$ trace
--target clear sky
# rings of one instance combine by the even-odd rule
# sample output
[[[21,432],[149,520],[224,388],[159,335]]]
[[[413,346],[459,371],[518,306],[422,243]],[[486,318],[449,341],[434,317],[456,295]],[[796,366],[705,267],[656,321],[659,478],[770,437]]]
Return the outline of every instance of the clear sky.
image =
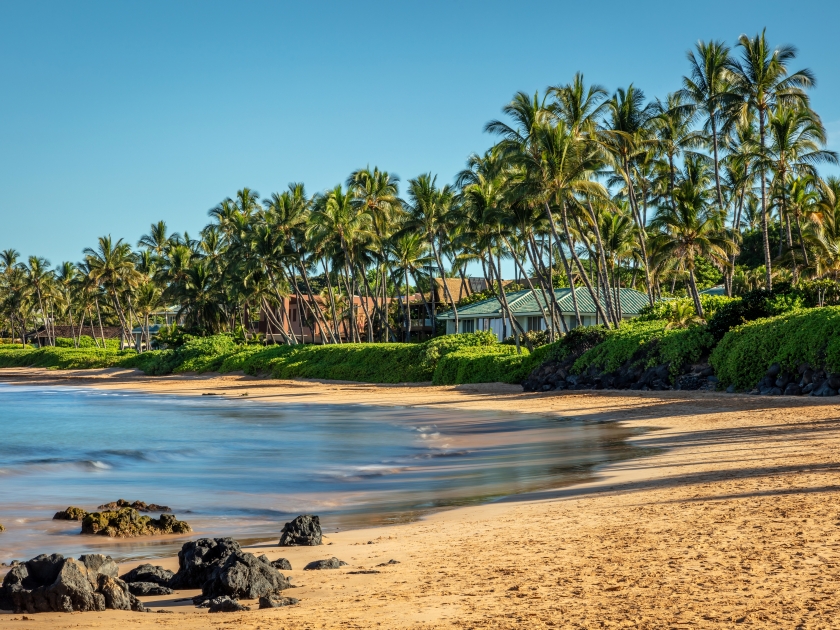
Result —
[[[3,2],[0,6],[0,247],[46,256],[52,263],[81,259],[81,250],[106,233],[135,243],[152,222],[164,218],[173,230],[196,232],[207,222],[207,210],[245,185],[266,196],[293,181],[303,181],[311,193],[338,184],[355,168],[375,165],[408,179],[428,170],[450,182],[471,152],[484,151],[493,141],[481,128],[517,90],[533,91],[570,80],[576,71],[612,90],[633,82],[653,98],[675,90],[687,68],[685,53],[699,39],[723,39],[732,44],[741,33],[754,34],[766,26],[771,43],[792,43],[800,49],[795,68],[810,67],[819,79],[811,100],[832,134],[831,145],[840,150],[840,45],[837,38],[840,4],[836,0],[785,2],[761,0],[551,2],[273,2],[147,1],[139,2]]]

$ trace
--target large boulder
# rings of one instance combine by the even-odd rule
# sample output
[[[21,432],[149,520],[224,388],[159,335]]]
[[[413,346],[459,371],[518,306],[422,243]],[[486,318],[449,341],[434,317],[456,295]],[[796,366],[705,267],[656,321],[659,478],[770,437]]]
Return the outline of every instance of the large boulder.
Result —
[[[272,566],[279,570],[284,570],[291,571],[292,567],[290,561],[285,558],[279,558],[276,560],[270,562]]]
[[[322,544],[322,532],[319,517],[314,515],[300,515],[292,521],[285,524],[283,528],[279,542],[279,546],[314,546]]]
[[[163,586],[168,586],[175,574],[171,571],[165,569],[159,566],[154,566],[150,564],[142,564],[119,577],[124,581],[130,583],[140,582],[157,584]]]
[[[239,544],[231,538],[203,538],[184,544],[178,554],[179,562],[179,569],[170,582],[169,587],[175,589],[189,589],[202,588],[204,584],[211,576],[216,567],[224,561],[232,553],[241,551]]]
[[[121,508],[116,511],[95,512],[87,515],[82,522],[82,533],[103,535],[111,537],[130,537],[188,533],[192,531],[190,526],[184,521],[178,521],[173,514],[162,514],[159,519],[154,519],[148,516],[141,516],[135,508]]]
[[[212,598],[226,596],[236,599],[253,599],[278,593],[290,587],[290,581],[267,561],[252,554],[236,551],[227,556],[224,561],[218,564],[209,579],[203,584],[202,593],[205,598]]]
[[[43,554],[13,568],[4,578],[3,588],[15,611],[31,613],[44,612],[100,611],[105,609],[106,605],[104,596],[96,591],[88,578],[84,566],[72,559],[66,559],[58,554],[47,555]]]

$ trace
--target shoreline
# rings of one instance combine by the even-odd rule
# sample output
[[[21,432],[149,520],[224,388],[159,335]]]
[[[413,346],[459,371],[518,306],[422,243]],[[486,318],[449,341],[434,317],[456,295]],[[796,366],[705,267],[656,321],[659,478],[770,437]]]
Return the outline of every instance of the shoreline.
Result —
[[[446,387],[271,380],[235,375],[188,375],[153,377],[117,369],[60,372],[34,369],[1,369],[0,382],[23,385],[77,386],[190,395],[210,394],[266,402],[397,405],[557,414],[595,421],[616,420],[629,427],[650,429],[627,440],[655,452],[596,468],[594,481],[473,506],[446,509],[409,523],[343,531],[328,535],[329,546],[302,548],[256,547],[256,552],[291,559],[293,583],[302,585],[290,593],[302,602],[290,608],[205,616],[206,611],[170,601],[188,596],[183,592],[168,598],[143,598],[151,608],[170,608],[176,615],[143,615],[118,611],[78,615],[38,614],[33,621],[15,621],[21,615],[0,615],[0,627],[71,627],[82,619],[92,628],[131,620],[131,624],[196,628],[235,621],[238,627],[255,627],[270,620],[323,627],[372,627],[389,619],[388,627],[434,628],[441,627],[602,627],[602,623],[632,623],[643,628],[686,623],[692,627],[725,627],[742,619],[757,627],[792,627],[802,622],[829,626],[839,611],[840,542],[833,503],[840,488],[840,464],[834,454],[840,444],[837,404],[813,399],[744,396],[704,392],[578,392],[523,394],[520,387],[496,384]],[[351,564],[343,570],[303,573],[302,564],[334,555]],[[352,575],[346,571],[372,568],[393,558],[401,562],[374,575]]]

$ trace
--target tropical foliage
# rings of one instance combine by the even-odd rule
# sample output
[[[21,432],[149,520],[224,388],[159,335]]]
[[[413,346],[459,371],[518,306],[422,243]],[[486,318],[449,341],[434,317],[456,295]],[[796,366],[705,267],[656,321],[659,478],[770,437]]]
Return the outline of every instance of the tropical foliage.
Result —
[[[685,297],[692,305],[677,301],[665,317],[673,334],[713,317],[701,290],[721,279],[729,296],[781,283],[815,287],[820,305],[837,301],[840,276],[840,179],[820,177],[819,165],[837,162],[837,155],[825,148],[826,131],[808,98],[816,79],[809,70],[795,68],[796,49],[772,46],[763,32],[753,37],[742,36],[732,48],[721,41],[701,42],[689,53],[685,75],[672,93],[651,100],[633,83],[610,92],[578,75],[541,93],[518,93],[502,108],[503,116],[484,125],[496,144],[470,157],[451,185],[426,172],[408,180],[402,191],[399,177],[377,167],[360,168],[334,187],[311,195],[300,182],[265,197],[246,187],[209,210],[210,223],[196,235],[174,233],[160,220],[135,243],[105,235],[82,252],[82,261],[55,265],[37,255],[24,260],[13,248],[0,252],[0,328],[8,339],[26,342],[26,333],[39,329],[48,346],[85,346],[84,335],[105,350],[104,326],[118,326],[126,340],[139,324],[145,348],[152,348],[150,328],[166,307],[174,307],[182,331],[161,335],[174,341],[147,361],[150,370],[167,357],[185,369],[195,367],[176,348],[190,338],[228,333],[239,341],[258,340],[249,324],[263,317],[286,347],[303,345],[291,322],[308,322],[324,346],[413,341],[411,304],[436,326],[439,311],[452,309],[457,327],[460,307],[447,282],[441,284],[445,299],[431,289],[441,276],[465,280],[468,270],[483,276],[488,296],[497,296],[516,350],[535,345],[514,317],[503,288],[503,265],[512,270],[521,289],[550,296],[542,317],[549,343],[568,331],[551,287],[576,286],[591,294],[599,323],[612,332],[624,326],[617,289],[631,287],[645,292],[652,308],[664,297]],[[353,364],[359,346],[347,347],[345,359]],[[576,323],[582,323],[576,293],[572,292]],[[492,361],[505,362],[508,350],[497,350]],[[275,368],[282,373],[310,373],[302,368]],[[611,365],[623,351],[596,360]],[[293,355],[282,354],[274,358],[285,366]],[[327,357],[312,350],[321,366]]]

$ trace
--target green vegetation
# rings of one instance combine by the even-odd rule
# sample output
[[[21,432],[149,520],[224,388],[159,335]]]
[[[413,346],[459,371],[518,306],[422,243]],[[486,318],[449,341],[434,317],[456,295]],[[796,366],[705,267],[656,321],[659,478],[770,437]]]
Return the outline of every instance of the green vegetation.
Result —
[[[9,349],[3,345],[0,349],[0,367],[32,367],[58,369],[80,369],[99,368],[119,366],[124,360],[134,358],[137,354],[132,350],[116,351],[91,348],[82,349],[51,347],[36,349],[28,348],[24,349],[18,348]]]
[[[784,369],[794,372],[801,363],[807,363],[814,368],[823,368],[829,371],[840,372],[840,306],[797,310],[774,317],[752,321],[736,327],[727,332],[711,354],[710,362],[723,386],[733,385],[738,389],[753,388],[771,364],[777,363]]]

